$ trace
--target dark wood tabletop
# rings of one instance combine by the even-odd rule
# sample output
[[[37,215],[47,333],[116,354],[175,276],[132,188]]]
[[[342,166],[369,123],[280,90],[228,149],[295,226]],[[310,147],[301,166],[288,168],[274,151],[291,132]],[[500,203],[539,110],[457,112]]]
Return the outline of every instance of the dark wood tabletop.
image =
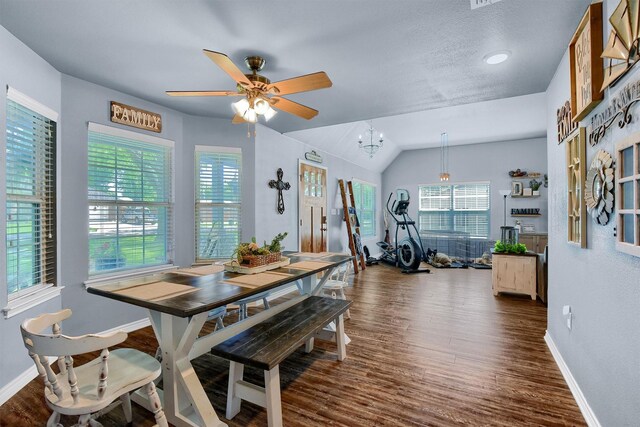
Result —
[[[120,280],[113,283],[88,288],[89,293],[98,295],[180,317],[187,317],[202,313],[281,286],[295,281],[336,267],[351,260],[353,256],[340,254],[331,254],[324,257],[311,257],[295,255],[289,251],[282,254],[290,258],[290,264],[305,261],[319,261],[328,264],[312,270],[301,270],[286,266],[268,271],[289,274],[281,280],[264,285],[253,287],[247,287],[224,282],[230,279],[244,275],[224,271],[210,275],[200,276],[191,276],[175,272],[161,273],[128,280]],[[199,288],[198,292],[193,292],[158,301],[153,301],[131,297],[117,292],[136,285],[151,284],[156,282],[165,282],[190,286]]]

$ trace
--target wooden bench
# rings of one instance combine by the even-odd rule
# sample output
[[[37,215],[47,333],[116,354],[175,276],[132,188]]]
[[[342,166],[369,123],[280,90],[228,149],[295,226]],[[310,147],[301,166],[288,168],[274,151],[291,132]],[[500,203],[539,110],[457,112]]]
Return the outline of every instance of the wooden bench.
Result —
[[[225,341],[212,348],[211,353],[230,360],[229,380],[226,413],[227,419],[231,419],[239,413],[242,400],[248,401],[267,409],[268,427],[282,427],[282,416],[280,395],[279,364],[304,343],[306,353],[313,349],[313,339],[318,331],[335,320],[336,328],[337,359],[341,361],[346,357],[346,348],[344,338],[343,313],[351,306],[351,301],[322,297],[312,296]],[[244,364],[264,370],[265,388],[243,381]]]

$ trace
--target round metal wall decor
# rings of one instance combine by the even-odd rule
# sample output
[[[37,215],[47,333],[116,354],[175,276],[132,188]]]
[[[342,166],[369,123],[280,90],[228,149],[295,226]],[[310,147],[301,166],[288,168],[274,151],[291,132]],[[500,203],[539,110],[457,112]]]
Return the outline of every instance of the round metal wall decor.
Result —
[[[613,160],[610,154],[603,150],[599,150],[596,154],[590,165],[586,178],[584,195],[588,213],[591,215],[595,222],[601,225],[607,225],[613,211],[614,201],[614,182]]]

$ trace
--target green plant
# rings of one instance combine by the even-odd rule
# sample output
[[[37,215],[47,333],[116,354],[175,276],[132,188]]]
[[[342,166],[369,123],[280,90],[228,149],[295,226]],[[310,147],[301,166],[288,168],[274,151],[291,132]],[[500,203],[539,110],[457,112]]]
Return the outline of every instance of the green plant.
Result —
[[[268,245],[268,248],[270,252],[281,252],[283,248],[281,244],[281,242],[285,239],[288,234],[287,232],[283,232],[285,233],[280,233],[275,236],[270,245]],[[267,244],[265,240],[264,246],[267,247]]]
[[[498,240],[497,240],[494,246],[494,252],[499,253],[511,253],[522,254],[526,253],[527,249],[525,245],[521,243],[513,244],[508,243],[506,244]]]
[[[534,179],[529,182],[530,187],[533,191],[537,191],[540,187],[542,185],[542,181],[538,181],[535,179]]]

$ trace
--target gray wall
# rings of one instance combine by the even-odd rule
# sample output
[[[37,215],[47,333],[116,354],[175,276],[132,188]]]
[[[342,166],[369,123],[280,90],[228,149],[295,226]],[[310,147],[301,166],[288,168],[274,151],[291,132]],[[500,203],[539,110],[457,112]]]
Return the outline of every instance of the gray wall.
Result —
[[[508,176],[509,171],[518,168],[524,170],[545,173],[547,160],[544,138],[536,139],[453,146],[449,150],[449,163],[450,183],[460,183],[486,181],[490,182],[491,197],[490,238],[497,240],[500,236],[500,228],[503,224],[503,198],[499,195],[500,190],[511,189],[512,178]],[[440,148],[403,151],[386,169],[382,174],[384,204],[390,193],[399,188],[408,189],[411,195],[410,214],[414,220],[418,220],[419,197],[418,186],[422,184],[438,184],[440,171]],[[507,225],[515,225],[515,219],[510,216],[510,208],[540,208],[542,216],[538,218],[522,218],[524,223],[530,223],[535,225],[536,232],[547,232],[547,189],[541,186],[539,199],[507,198]],[[530,179],[523,179],[526,188]],[[394,227],[391,223],[389,231],[394,232]]]
[[[6,86],[9,85],[54,110],[60,113],[61,107],[61,94],[60,73],[33,52],[2,27],[0,27],[0,95],[0,153],[5,153],[6,137]],[[56,311],[61,308],[61,298],[58,297],[9,319],[0,316],[0,388],[10,381],[33,364],[22,342],[19,331],[19,325],[25,319],[42,313]],[[0,188],[5,188],[4,163],[4,155],[0,155]],[[1,256],[5,257],[5,245],[6,237],[4,227],[0,227],[0,240]],[[6,284],[0,287],[0,307],[5,307],[7,303]],[[4,218],[6,206],[4,191],[0,191],[0,217]],[[6,277],[5,267],[0,267],[0,281]],[[58,142],[60,139],[60,129],[58,129]]]
[[[284,242],[286,249],[293,250],[298,249],[298,159],[304,159],[304,153],[312,148],[296,140],[263,126],[258,125],[256,136],[255,210],[256,214],[256,236],[258,241],[269,240],[279,232],[288,231],[289,235]],[[338,184],[338,179],[350,180],[354,178],[376,184],[376,196],[377,212],[376,225],[378,232],[377,237],[363,239],[363,244],[368,246],[373,253],[377,253],[376,243],[380,238],[382,217],[380,207],[381,185],[381,173],[369,171],[350,162],[316,149],[323,158],[322,166],[327,168],[327,198],[329,251],[348,252],[346,224],[343,220],[342,204]],[[276,191],[268,187],[268,181],[275,178],[276,171],[280,166],[285,174],[283,179],[291,184],[291,190],[284,191],[285,211],[283,215],[278,214],[276,208]]]
[[[615,220],[603,227],[589,219],[587,223],[587,249],[581,249],[567,243],[567,181],[565,169],[565,146],[556,142],[556,111],[570,96],[570,87],[568,55],[565,54],[547,91],[547,108],[548,136],[550,236],[548,333],[553,340],[602,426],[637,426],[640,418],[640,259],[616,251],[614,234]],[[640,107],[632,106],[633,122],[624,129],[612,126],[603,141],[595,147],[587,146],[587,166],[596,152],[601,149],[613,154],[615,143],[630,133],[640,131]],[[563,305],[571,305],[574,318],[572,330],[567,329],[562,312]],[[612,89],[613,94],[628,81],[637,81],[640,77],[638,67]],[[605,0],[603,13],[607,18],[618,4],[618,0]],[[593,112],[600,112],[605,108],[610,97],[608,91],[605,99]],[[580,124],[586,125],[590,117]],[[609,28],[603,34],[608,37]]]

